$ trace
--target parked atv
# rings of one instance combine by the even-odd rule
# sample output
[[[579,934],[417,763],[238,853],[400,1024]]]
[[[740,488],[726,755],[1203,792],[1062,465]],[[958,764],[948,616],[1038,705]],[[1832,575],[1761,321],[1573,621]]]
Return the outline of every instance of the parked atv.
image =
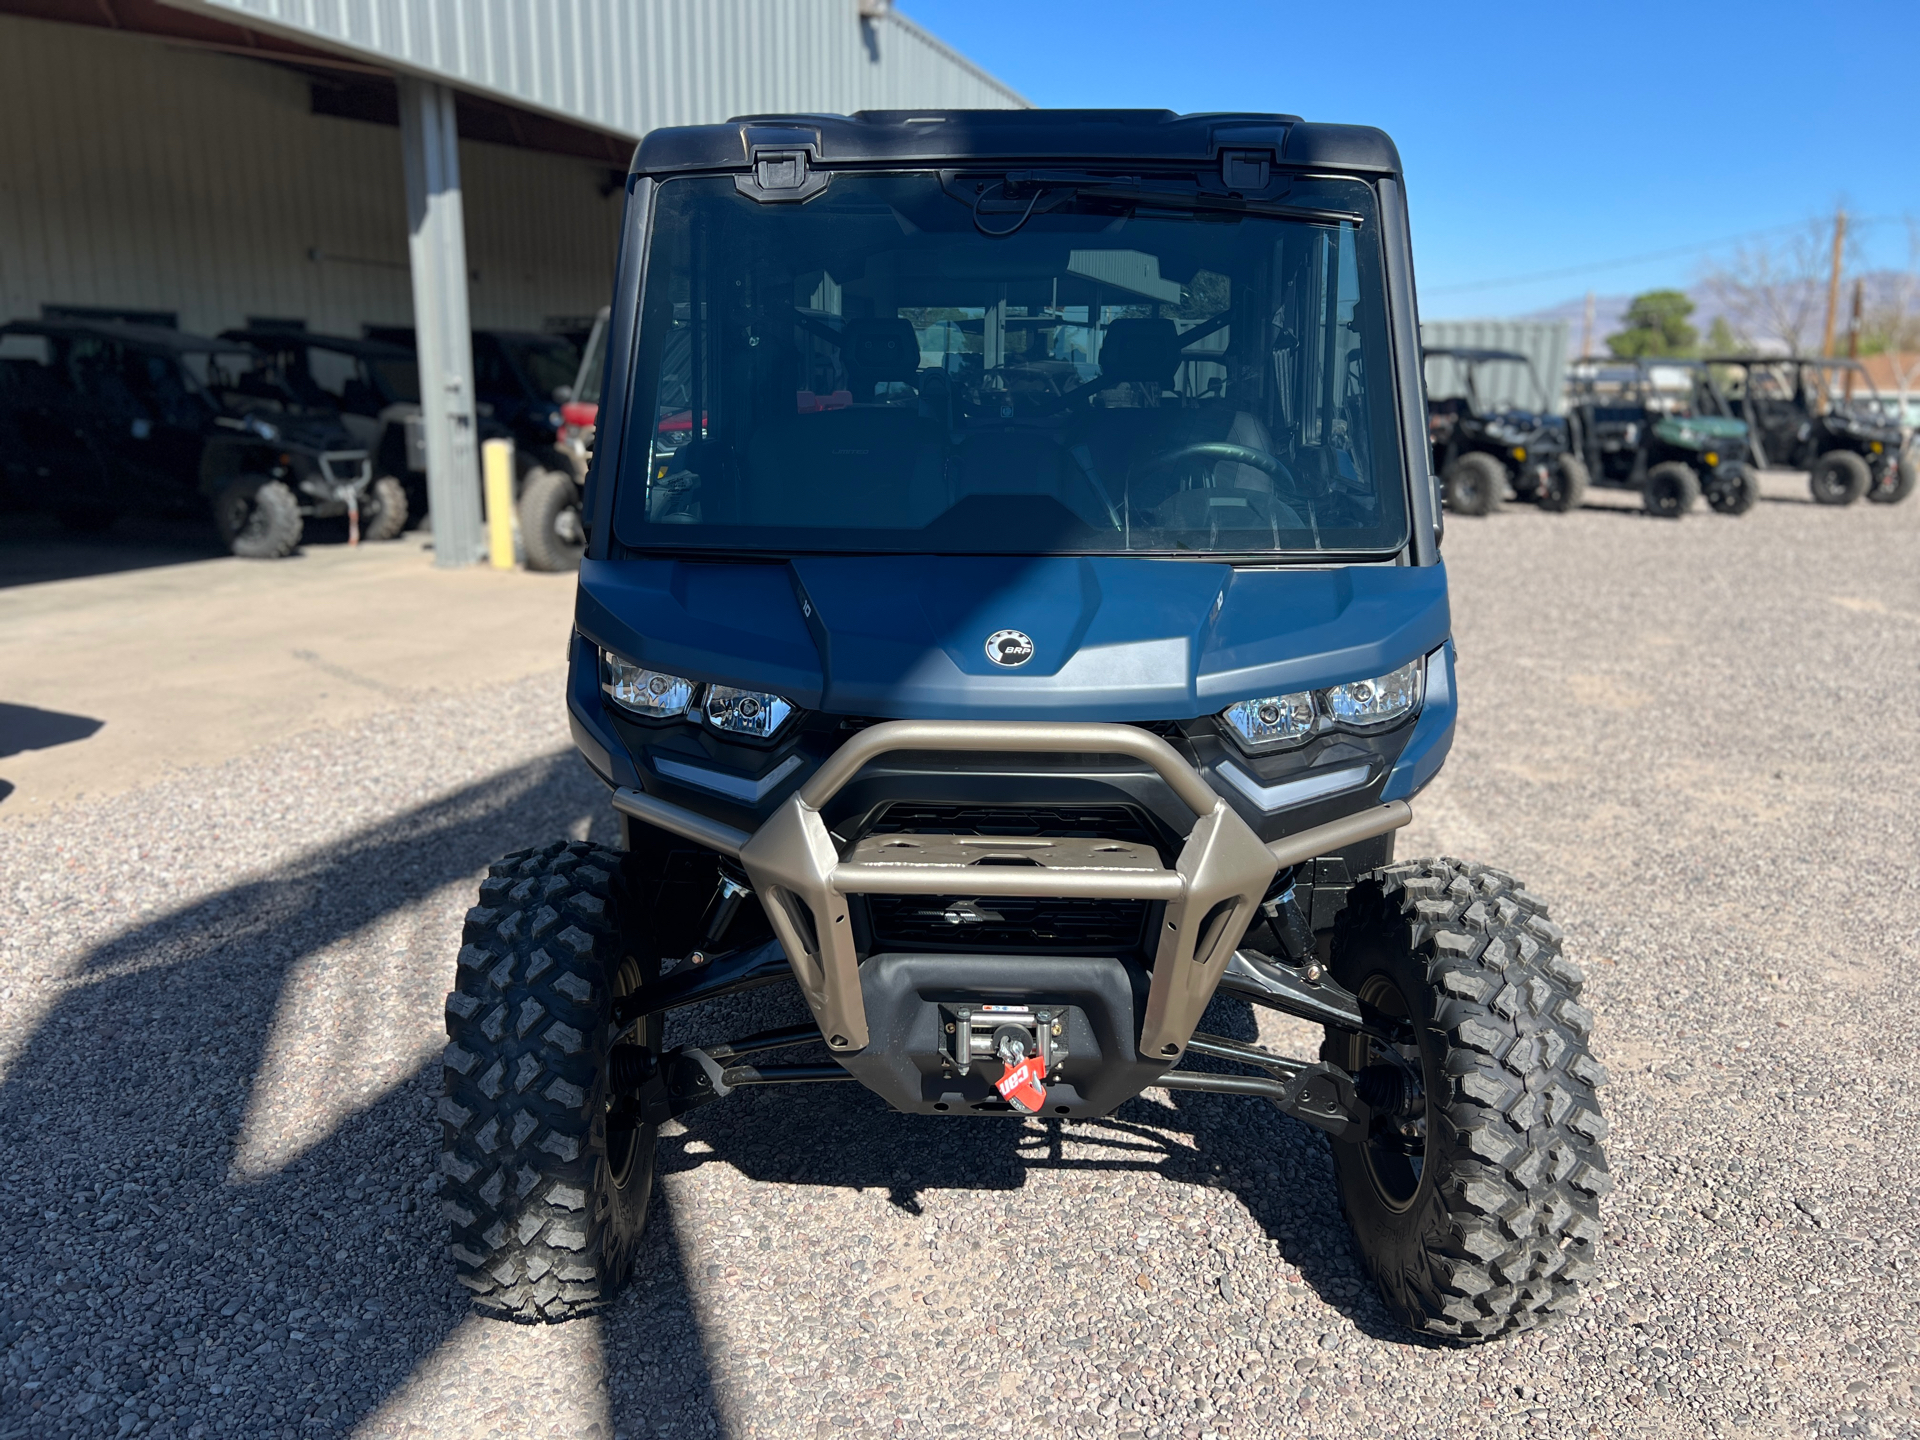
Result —
[[[1355,1246],[1393,1312],[1417,1331],[1475,1341],[1532,1327],[1571,1307],[1593,1271],[1608,1178],[1589,1013],[1544,902],[1503,870],[1452,859],[1394,860],[1392,837],[1448,752],[1457,710],[1447,591],[1426,442],[1401,422],[1421,405],[1408,227],[1396,149],[1382,132],[1283,117],[1027,111],[782,118],[649,132],[635,155],[619,270],[645,283],[613,312],[567,689],[574,739],[622,818],[621,848],[563,839],[498,861],[468,916],[447,1008],[441,1169],[456,1272],[487,1314],[554,1321],[605,1306],[628,1274],[648,1207],[658,1126],[747,1087],[858,1082],[904,1114],[1060,1123],[1166,1114],[1132,1105],[1146,1089],[1257,1099],[1326,1134]],[[794,984],[812,1019],[718,1045],[666,1045],[668,1013],[762,984]],[[1324,1026],[1318,1053],[1291,1057],[1198,1028],[1218,995]]]
[[[410,350],[380,342],[301,331],[252,328],[222,331],[222,338],[244,344],[264,355],[279,380],[305,404],[317,411],[332,410],[372,457],[375,474],[359,521],[363,539],[386,541],[406,530],[409,519],[426,513],[425,452],[416,359]]]
[[[1428,419],[1434,471],[1441,476],[1446,508],[1462,515],[1485,515],[1498,508],[1510,489],[1515,499],[1536,503],[1543,510],[1561,513],[1579,508],[1589,482],[1586,465],[1572,450],[1568,421],[1549,412],[1548,398],[1530,358],[1516,351],[1427,347],[1423,353],[1426,360],[1452,360],[1464,370],[1466,395],[1428,401]],[[1515,409],[1488,410],[1481,402],[1476,376],[1481,366],[1512,363],[1524,367],[1541,404],[1538,412]]]
[[[1593,485],[1638,490],[1649,514],[1673,519],[1688,513],[1703,495],[1718,514],[1742,515],[1752,508],[1758,497],[1758,484],[1749,462],[1748,426],[1730,417],[1710,373],[1700,362],[1662,358],[1651,360],[1580,360],[1573,362],[1568,380],[1569,420],[1576,450],[1583,454]]]
[[[235,555],[264,558],[284,556],[299,546],[305,518],[350,515],[364,506],[372,476],[367,453],[332,413],[305,405],[244,345],[151,326],[89,321],[17,321],[0,327],[0,360],[8,365],[10,403],[22,407],[12,427],[38,447],[37,455],[15,460],[12,468],[41,472],[53,483],[39,501],[75,531],[101,530],[122,513],[177,514],[211,502],[216,528]]]
[[[580,365],[573,383],[554,393],[561,406],[554,446],[567,462],[568,470],[547,469],[523,487],[517,507],[526,561],[530,569],[556,571],[577,568],[587,542],[581,515],[581,503],[590,463],[603,375],[609,310],[603,307],[596,317],[582,350]]]
[[[562,335],[500,330],[476,330],[472,334],[477,419],[481,427],[515,443],[515,504],[520,513],[522,548],[530,570],[567,570],[577,565],[584,540],[579,533],[578,477],[559,436],[566,421],[561,410],[579,373],[580,353],[574,342]],[[409,327],[366,327],[369,338],[415,350],[415,332]]]
[[[1900,428],[1866,400],[1873,391],[1864,366],[1853,360],[1804,357],[1728,357],[1712,357],[1705,363],[1726,373],[1726,412],[1749,423],[1759,464],[1807,470],[1813,500],[1824,505],[1849,505],[1864,495],[1874,503],[1897,504],[1914,492],[1917,466],[1913,455],[1902,457]]]

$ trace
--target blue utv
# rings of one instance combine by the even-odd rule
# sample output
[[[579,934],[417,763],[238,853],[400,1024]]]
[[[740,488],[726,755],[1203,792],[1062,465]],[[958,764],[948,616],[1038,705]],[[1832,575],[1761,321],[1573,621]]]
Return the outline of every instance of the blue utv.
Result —
[[[453,1261],[483,1313],[555,1321],[604,1306],[628,1273],[649,1202],[658,1126],[746,1087],[858,1082],[907,1115],[1071,1122],[1122,1112],[1147,1088],[1258,1098],[1326,1134],[1356,1246],[1394,1313],[1416,1330],[1472,1341],[1535,1326],[1570,1306],[1593,1269],[1607,1169],[1582,983],[1542,902],[1504,871],[1452,859],[1395,860],[1392,838],[1449,750],[1457,703],[1400,159],[1384,133],[1281,116],[1035,111],[760,117],[650,133],[631,166],[567,685],[573,737],[623,821],[621,848],[560,841],[495,863],[468,918],[447,1014],[442,1171]],[[811,1021],[698,1048],[663,1043],[668,1012],[778,982],[797,986]],[[1318,1055],[1293,1058],[1198,1028],[1218,995],[1325,1026]]]

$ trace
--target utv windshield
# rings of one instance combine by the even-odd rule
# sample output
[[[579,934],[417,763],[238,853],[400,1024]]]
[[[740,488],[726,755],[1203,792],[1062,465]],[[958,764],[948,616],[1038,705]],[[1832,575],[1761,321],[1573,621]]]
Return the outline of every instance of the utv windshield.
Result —
[[[1000,180],[917,174],[839,175],[810,203],[762,205],[737,193],[732,178],[671,179],[657,191],[633,394],[634,425],[622,462],[615,530],[631,547],[765,552],[1261,554],[1275,552],[1393,552],[1407,536],[1372,190],[1359,180],[1302,180],[1263,213],[1198,207],[1173,195],[1091,182],[1042,191],[1023,222],[1019,200],[982,212],[981,195],[1004,195]]]

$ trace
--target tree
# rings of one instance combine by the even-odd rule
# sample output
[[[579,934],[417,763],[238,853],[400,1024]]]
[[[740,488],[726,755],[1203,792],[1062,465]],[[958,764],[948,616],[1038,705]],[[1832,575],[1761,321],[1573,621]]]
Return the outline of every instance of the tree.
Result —
[[[1688,320],[1695,307],[1683,291],[1667,289],[1646,292],[1633,298],[1624,316],[1624,328],[1605,339],[1610,352],[1620,358],[1687,355],[1697,347],[1698,331]]]
[[[1730,264],[1708,268],[1702,276],[1706,289],[1729,318],[1731,330],[1750,347],[1758,349],[1784,348],[1788,353],[1807,354],[1817,349],[1830,263],[1834,221],[1830,218],[1812,217],[1784,237],[1746,244],[1737,248]],[[1851,234],[1846,242],[1848,269],[1857,269],[1857,238]]]
[[[1710,326],[1706,343],[1706,352],[1713,355],[1745,355],[1754,353],[1752,346],[1731,327],[1724,316],[1715,316]]]

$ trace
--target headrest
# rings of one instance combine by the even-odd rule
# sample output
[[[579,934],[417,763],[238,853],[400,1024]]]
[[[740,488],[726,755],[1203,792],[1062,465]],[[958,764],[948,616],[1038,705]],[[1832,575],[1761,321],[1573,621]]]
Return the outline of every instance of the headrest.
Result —
[[[1099,356],[1102,383],[1110,385],[1126,381],[1153,384],[1161,390],[1170,387],[1181,359],[1179,341],[1174,321],[1163,318],[1126,318],[1115,321],[1106,328]]]
[[[885,381],[911,381],[918,372],[920,359],[918,339],[911,322],[903,318],[847,319],[841,331],[842,358],[849,374],[866,393],[862,398],[871,399],[871,384]]]

